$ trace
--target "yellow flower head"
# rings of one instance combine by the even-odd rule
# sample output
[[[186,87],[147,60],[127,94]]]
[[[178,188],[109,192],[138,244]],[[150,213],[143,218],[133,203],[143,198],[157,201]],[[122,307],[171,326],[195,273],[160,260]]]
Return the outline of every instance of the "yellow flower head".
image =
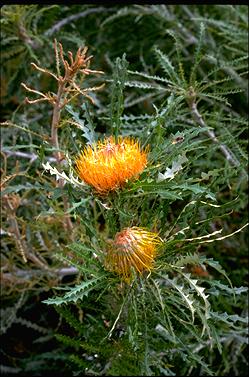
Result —
[[[106,138],[103,142],[99,141],[92,146],[87,146],[81,153],[76,160],[76,169],[78,174],[83,181],[92,186],[100,193],[104,194],[117,188],[123,186],[128,179],[135,178],[143,171],[147,163],[147,152],[141,150],[138,142],[131,138],[125,137],[127,138],[118,137],[117,143],[112,136],[110,138]]]
[[[159,246],[162,242],[161,238],[155,233],[147,231],[145,229],[137,227],[133,227],[131,228],[126,228],[122,231],[116,234],[115,238],[110,247],[107,253],[105,264],[107,269],[117,273],[122,276],[125,280],[129,282],[132,274],[132,268],[140,274],[146,270],[151,270],[156,253]]]

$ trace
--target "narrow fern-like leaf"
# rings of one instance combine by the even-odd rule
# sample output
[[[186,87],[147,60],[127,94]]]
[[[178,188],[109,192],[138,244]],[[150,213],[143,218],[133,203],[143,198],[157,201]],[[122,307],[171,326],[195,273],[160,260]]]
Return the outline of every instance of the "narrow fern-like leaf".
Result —
[[[43,303],[45,303],[49,305],[55,304],[56,305],[67,304],[71,302],[75,302],[80,299],[88,295],[91,290],[93,290],[96,286],[97,282],[99,282],[101,278],[99,278],[101,277],[86,281],[82,283],[69,290],[64,296],[60,297],[51,298],[43,301]]]

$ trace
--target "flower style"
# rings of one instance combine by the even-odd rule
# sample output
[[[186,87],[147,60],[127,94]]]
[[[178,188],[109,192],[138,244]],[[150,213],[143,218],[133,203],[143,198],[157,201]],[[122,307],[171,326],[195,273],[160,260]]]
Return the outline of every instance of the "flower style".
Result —
[[[131,138],[127,137],[125,138],[119,137],[116,143],[113,136],[111,137],[104,139],[104,142],[99,141],[92,146],[87,146],[76,159],[76,170],[81,179],[93,187],[101,194],[105,194],[118,188],[123,186],[130,178],[138,178],[139,173],[141,173],[147,164],[147,150],[141,150],[138,142]]]
[[[105,265],[108,270],[115,272],[121,276],[125,281],[129,282],[131,278],[133,269],[140,274],[144,271],[152,269],[155,256],[156,256],[158,248],[162,242],[161,238],[155,233],[147,231],[143,228],[137,227],[132,227],[130,228],[126,228],[122,231],[116,234],[115,238],[112,242],[106,256]]]

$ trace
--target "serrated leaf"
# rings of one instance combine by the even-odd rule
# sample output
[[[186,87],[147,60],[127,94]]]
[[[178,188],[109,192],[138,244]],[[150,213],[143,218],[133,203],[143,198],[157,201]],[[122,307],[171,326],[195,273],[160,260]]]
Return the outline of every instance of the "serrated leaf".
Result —
[[[248,317],[242,317],[236,314],[232,315],[230,315],[225,312],[224,313],[214,312],[211,311],[210,313],[211,317],[221,321],[225,322],[230,325],[231,325],[231,322],[241,322],[247,324],[248,324]]]
[[[161,50],[157,48],[154,49],[159,62],[165,72],[173,83],[179,83],[180,81],[180,80],[175,70],[175,69],[170,60],[165,54],[163,54]]]
[[[208,293],[213,294],[211,295],[217,296],[221,294],[221,291],[223,291],[223,295],[225,291],[227,294],[227,295],[236,294],[234,295],[239,295],[245,292],[248,292],[248,287],[235,287],[231,288],[226,285],[223,284],[218,281],[214,280],[212,280],[209,282],[211,286],[212,287],[208,289]],[[217,287],[218,289],[215,288]]]
[[[192,322],[194,322],[194,314],[196,310],[192,304],[193,304],[193,300],[192,302],[188,297],[188,296],[184,291],[184,287],[177,284],[177,283],[176,279],[170,279],[167,275],[161,276],[168,281],[180,294],[190,311],[192,316]]]
[[[152,89],[163,90],[163,91],[167,89],[159,85],[151,84],[139,81],[127,81],[126,83],[125,81],[125,86],[128,87],[140,88],[145,89]]]
[[[2,189],[0,196],[5,195],[14,192],[16,193],[20,191],[21,190],[30,190],[35,189],[40,190],[44,187],[38,183],[32,184],[31,184],[27,182],[24,186],[24,184],[20,184],[7,187],[3,190]]]
[[[213,258],[203,258],[206,260],[202,261],[212,267],[220,273],[226,278],[230,285],[233,290],[233,287],[231,281],[228,277],[225,271],[221,266],[218,261],[213,260]]]
[[[169,80],[165,79],[165,78],[154,75],[149,75],[145,73],[136,71],[127,70],[127,72],[131,74],[136,75],[153,80],[159,81],[171,84],[173,83]]]
[[[179,189],[186,191],[191,191],[195,194],[199,194],[206,193],[207,191],[207,189],[197,184],[191,184],[185,183],[181,185],[175,185],[170,187],[174,188]]]
[[[207,319],[211,316],[209,314],[210,304],[207,299],[207,297],[204,293],[205,288],[197,285],[198,280],[194,279],[192,279],[190,274],[186,274],[181,272],[180,273],[196,291],[199,296],[203,299],[205,306],[205,316]]]
[[[92,124],[90,118],[86,104],[84,104],[83,110],[85,110],[85,115],[87,119],[87,125],[85,120],[80,118],[79,114],[73,110],[72,106],[68,105],[65,107],[68,112],[72,115],[73,119],[79,128],[82,130],[83,136],[88,142],[89,144],[93,144],[93,143],[95,140],[95,132]]]
[[[47,162],[46,164],[42,164],[43,167],[47,172],[48,170],[51,175],[56,175],[56,180],[62,179],[76,186],[78,186],[82,188],[84,186],[85,188],[86,184],[83,182],[81,182],[77,179],[79,178],[74,178],[72,174],[71,174],[69,178],[64,171],[62,172],[60,172],[56,169],[58,168],[53,167]]]
[[[96,284],[101,278],[102,277],[99,277],[94,279],[82,282],[82,283],[69,290],[64,296],[51,298],[43,301],[42,302],[47,304],[50,305],[54,304],[55,305],[67,304],[70,302],[75,302],[80,299],[81,299],[86,296],[87,296],[90,291],[95,288]]]
[[[188,161],[188,160],[185,155],[180,155],[182,156],[178,156],[177,160],[173,161],[172,166],[171,168],[167,168],[165,173],[163,174],[159,172],[158,177],[158,182],[168,179],[172,180],[179,171],[184,168],[183,167],[182,164]]]
[[[66,213],[68,213],[68,214],[72,212],[77,208],[83,204],[87,203],[90,199],[90,197],[86,198],[84,198],[80,201],[76,203],[72,204],[74,205],[68,209]]]
[[[158,333],[164,338],[168,341],[169,341],[174,344],[177,344],[176,339],[170,335],[169,331],[164,327],[160,324],[157,324],[155,328],[155,331]]]

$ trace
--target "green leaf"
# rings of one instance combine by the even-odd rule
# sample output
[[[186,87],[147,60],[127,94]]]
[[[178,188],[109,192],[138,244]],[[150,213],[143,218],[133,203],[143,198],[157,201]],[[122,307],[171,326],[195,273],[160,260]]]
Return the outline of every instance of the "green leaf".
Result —
[[[86,104],[85,103],[83,108],[85,111],[85,115],[87,119],[87,124],[85,120],[80,118],[79,114],[75,111],[73,109],[71,105],[66,105],[65,107],[67,112],[71,115],[72,115],[73,119],[76,123],[79,129],[80,128],[82,131],[82,136],[87,140],[89,144],[93,144],[96,138],[94,128],[92,123],[90,119],[90,114],[89,116],[88,108]]]
[[[231,325],[231,321],[232,323],[237,322],[241,322],[247,324],[248,324],[248,317],[242,317],[236,314],[232,315],[230,315],[225,312],[224,313],[214,312],[210,311],[210,316],[216,320],[218,320],[226,323],[229,325]]]
[[[227,275],[225,271],[219,263],[220,262],[216,261],[212,258],[201,257],[202,262],[207,264],[212,267],[220,273],[226,278],[230,285],[233,290],[233,286],[231,281]]]
[[[56,297],[42,301],[42,302],[47,304],[50,305],[54,304],[55,305],[67,304],[70,302],[74,302],[74,304],[77,300],[82,299],[88,295],[90,291],[94,289],[99,281],[104,277],[99,277],[94,279],[83,282],[80,284],[69,290],[64,296],[60,297]]]
[[[156,56],[160,64],[165,72],[168,76],[170,80],[174,83],[180,83],[180,80],[176,71],[175,70],[175,69],[169,58],[164,54],[163,54],[161,50],[157,48],[154,49]]]

